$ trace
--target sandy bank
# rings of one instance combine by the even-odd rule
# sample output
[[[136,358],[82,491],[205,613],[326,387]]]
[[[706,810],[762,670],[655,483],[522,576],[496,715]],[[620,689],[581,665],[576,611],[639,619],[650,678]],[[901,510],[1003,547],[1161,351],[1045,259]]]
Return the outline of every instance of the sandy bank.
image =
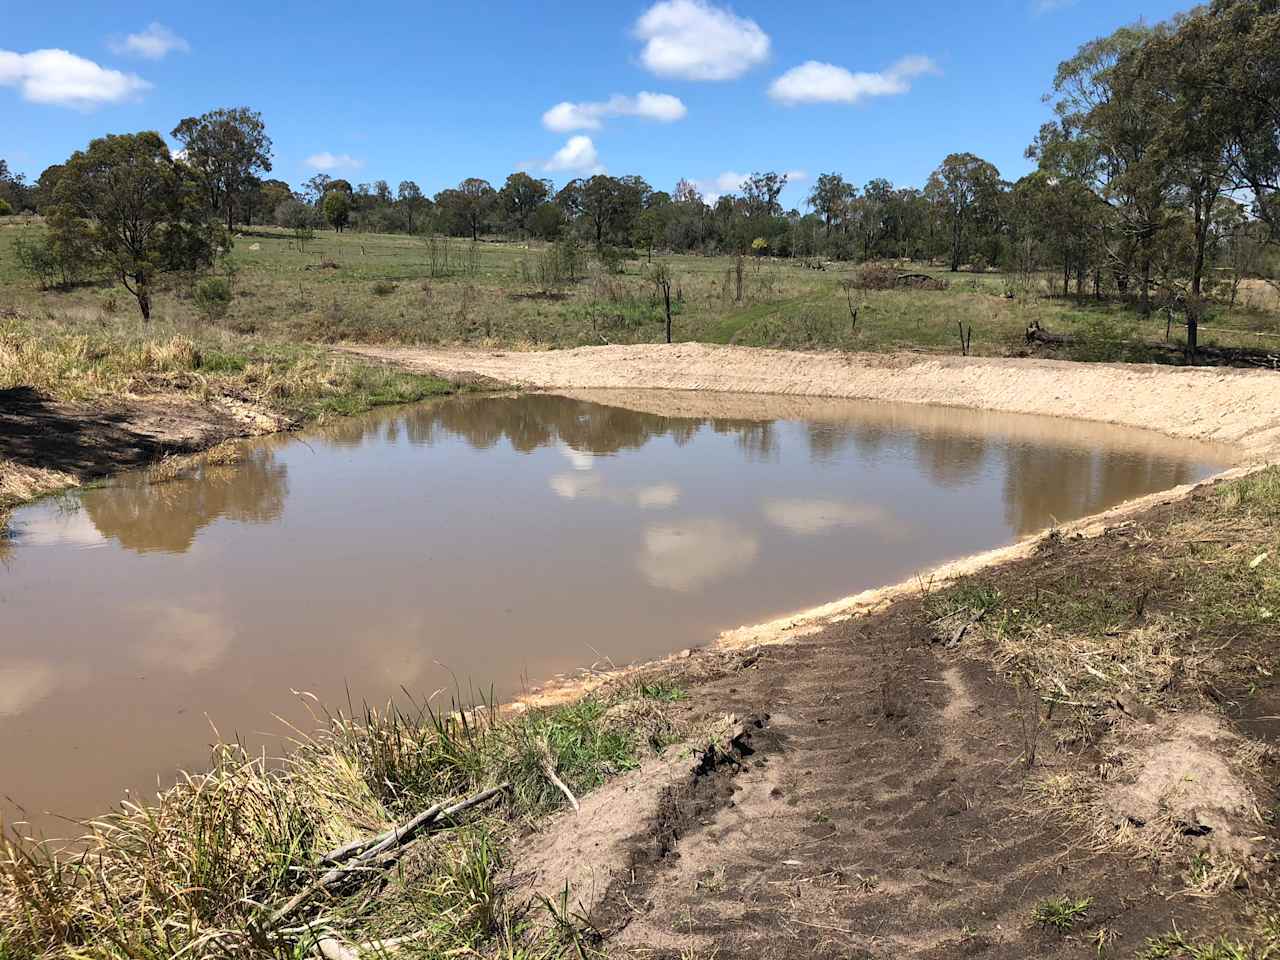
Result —
[[[348,349],[361,355],[447,376],[478,375],[531,388],[563,390],[678,390],[890,401],[1062,417],[1157,430],[1167,436],[1232,444],[1249,460],[1265,460],[1280,454],[1280,378],[1274,372],[1015,359],[793,352],[686,343],[581,348],[567,351],[519,352],[500,350],[401,349],[357,346]]]

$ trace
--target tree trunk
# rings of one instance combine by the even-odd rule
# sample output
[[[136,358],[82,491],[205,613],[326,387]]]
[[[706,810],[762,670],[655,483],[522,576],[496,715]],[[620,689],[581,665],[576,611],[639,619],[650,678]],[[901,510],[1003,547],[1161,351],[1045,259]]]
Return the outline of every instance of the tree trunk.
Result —
[[[665,305],[666,323],[665,327],[666,341],[669,345],[672,341],[672,320],[670,290],[670,283],[665,283],[663,287]]]
[[[1142,268],[1142,285],[1140,301],[1140,312],[1144,317],[1151,313],[1151,299],[1150,295],[1151,287],[1152,259],[1150,255],[1146,254],[1143,259]]]
[[[151,302],[148,282],[146,278],[141,276],[136,278],[136,297],[144,323],[149,322],[151,318]]]

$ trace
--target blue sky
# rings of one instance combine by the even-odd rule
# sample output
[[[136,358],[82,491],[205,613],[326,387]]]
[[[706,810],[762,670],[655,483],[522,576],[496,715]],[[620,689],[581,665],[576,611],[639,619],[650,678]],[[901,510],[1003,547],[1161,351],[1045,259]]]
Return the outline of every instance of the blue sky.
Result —
[[[768,169],[795,172],[797,182],[783,198],[798,206],[817,172],[839,171],[858,185],[881,175],[900,185],[920,185],[947,152],[972,151],[995,163],[1009,179],[1028,171],[1022,152],[1049,111],[1041,101],[1057,65],[1081,43],[1137,19],[1160,20],[1189,5],[1158,0],[994,0],[978,6],[947,2],[777,2],[692,0],[542,4],[493,0],[434,2],[164,4],[65,2],[15,5],[7,11],[0,46],[0,156],[31,177],[103,133],[155,129],[167,135],[179,119],[214,107],[247,105],[262,112],[274,144],[275,175],[296,186],[318,170],[357,181],[415,179],[429,194],[473,175],[498,184],[517,167],[561,183],[594,170],[640,174],[662,190],[687,176],[712,194],[732,188],[735,175]]]

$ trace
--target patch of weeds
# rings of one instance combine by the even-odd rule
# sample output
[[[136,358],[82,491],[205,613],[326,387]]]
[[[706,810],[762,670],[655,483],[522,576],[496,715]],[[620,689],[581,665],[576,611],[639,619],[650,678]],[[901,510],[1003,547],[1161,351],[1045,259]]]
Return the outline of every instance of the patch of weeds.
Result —
[[[1148,939],[1142,951],[1137,954],[1135,960],[1264,960],[1272,954],[1267,947],[1260,952],[1254,945],[1243,943],[1224,936],[1212,941],[1196,942],[1189,940],[1177,930],[1157,938]]]
[[[212,351],[208,351],[201,354],[199,369],[207,373],[239,373],[244,371],[248,365],[249,359],[245,356]]]
[[[636,695],[651,700],[667,703],[676,703],[688,699],[688,694],[686,689],[673,681],[665,679],[638,682],[635,688]]]
[[[1250,515],[1275,519],[1280,517],[1280,467],[1271,466],[1239,479],[1221,484],[1214,490],[1219,508],[1228,513],[1242,512]]]
[[[939,620],[963,612],[978,616],[985,616],[1003,603],[1004,597],[999,589],[989,584],[974,580],[964,580],[952,587],[930,597],[927,603],[927,614],[931,620]]]
[[[1066,896],[1059,896],[1044,899],[1037,904],[1032,915],[1033,923],[1062,932],[1070,931],[1078,921],[1084,919],[1094,899],[1090,897],[1076,899]]]

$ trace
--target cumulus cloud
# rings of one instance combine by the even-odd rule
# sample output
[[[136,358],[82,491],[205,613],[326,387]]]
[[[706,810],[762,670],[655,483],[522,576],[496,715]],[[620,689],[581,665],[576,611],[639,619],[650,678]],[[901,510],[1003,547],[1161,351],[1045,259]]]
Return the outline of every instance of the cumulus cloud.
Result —
[[[714,178],[692,181],[706,203],[714,205],[721,196],[740,191],[750,174],[731,170],[723,172]],[[788,184],[801,183],[809,178],[808,172],[802,169],[792,169],[785,172]]]
[[[150,88],[150,84],[137,75],[105,68],[94,62],[61,49],[43,49],[24,54],[0,49],[0,86],[16,87],[24,99],[33,103],[66,106],[84,109],[131,100]]]
[[[308,166],[316,170],[323,172],[338,170],[353,170],[358,169],[364,165],[364,161],[348,154],[336,154],[326,151],[308,156],[305,161]]]
[[[680,99],[672,95],[647,92],[640,92],[636,96],[614,95],[608,101],[575,103],[566,101],[556,105],[544,113],[542,120],[547,129],[557,132],[565,132],[582,129],[598,130],[606,118],[630,116],[668,123],[683,119],[687,114],[687,109]]]
[[[578,135],[570,138],[562,148],[543,164],[543,169],[548,172],[564,171],[582,173],[596,173],[603,172],[595,145],[590,136]]]
[[[653,524],[646,529],[643,547],[636,564],[642,575],[653,586],[678,592],[691,592],[711,583],[743,572],[753,564],[759,552],[759,543],[756,537],[730,523],[714,519],[703,519],[680,524]]]
[[[705,0],[661,0],[646,11],[635,24],[635,35],[644,42],[640,61],[655,74],[693,80],[716,81],[734,79],[768,58],[771,40],[754,21],[735,15],[731,10],[713,5]]]
[[[855,103],[873,97],[904,94],[910,90],[912,80],[918,76],[941,73],[932,59],[922,56],[910,56],[899,60],[884,72],[853,72],[833,64],[809,61],[784,73],[774,81],[769,90],[771,98],[788,105],[807,103]]]
[[[862,528],[872,530],[884,536],[897,536],[902,527],[889,512],[878,506],[854,504],[834,500],[812,499],[775,499],[763,503],[764,515],[770,523],[795,535],[816,535],[842,528]]]
[[[676,505],[680,497],[680,488],[674,484],[662,483],[630,487],[612,487],[599,474],[578,472],[555,475],[548,482],[555,495],[568,500],[596,500],[644,509],[664,509]]]
[[[188,675],[196,675],[214,666],[224,658],[237,634],[220,612],[181,606],[144,605],[136,608],[141,624],[131,650],[136,659],[150,667],[175,671]],[[215,602],[209,605],[215,611],[222,606]]]
[[[170,53],[190,53],[190,45],[185,39],[167,27],[157,22],[151,22],[143,32],[128,35],[122,40],[113,40],[109,44],[112,51],[121,55],[132,55],[154,60],[162,59]]]
[[[0,664],[0,719],[18,716],[49,696],[60,684],[59,670],[51,663],[40,661],[25,660]]]

